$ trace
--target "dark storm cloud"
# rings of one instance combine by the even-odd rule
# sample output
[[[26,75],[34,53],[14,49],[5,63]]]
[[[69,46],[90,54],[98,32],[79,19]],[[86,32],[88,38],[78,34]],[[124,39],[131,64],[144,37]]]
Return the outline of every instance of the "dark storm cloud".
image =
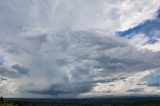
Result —
[[[50,89],[38,90],[29,90],[26,92],[40,95],[52,95],[56,96],[62,94],[71,93],[71,92],[63,90],[55,90],[52,88],[48,88]]]
[[[139,92],[143,92],[145,90],[142,88],[135,88],[133,89],[128,89],[127,92],[136,92],[134,93]]]
[[[16,64],[14,65],[12,65],[11,68],[8,68],[4,66],[0,66],[0,75],[3,76],[10,78],[20,78],[24,76],[29,76],[29,69],[28,69],[23,66]]]
[[[94,84],[86,83],[68,83],[66,84],[53,84],[47,88],[39,90],[40,89],[32,89],[27,91],[27,92],[36,94],[45,95],[52,95],[56,96],[66,94],[70,94],[79,95],[79,94],[88,92],[92,89],[93,85]]]

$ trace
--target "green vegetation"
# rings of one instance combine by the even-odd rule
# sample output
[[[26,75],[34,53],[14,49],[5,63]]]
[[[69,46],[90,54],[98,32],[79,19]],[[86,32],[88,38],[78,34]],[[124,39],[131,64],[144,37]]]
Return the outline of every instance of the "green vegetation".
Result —
[[[4,99],[1,95],[0,100],[0,106],[17,106],[19,105],[15,104],[9,102],[5,100]]]
[[[0,97],[0,106],[160,106],[160,97],[142,97],[126,98],[107,98],[91,99],[21,99],[15,98],[9,99],[5,99],[2,97]]]

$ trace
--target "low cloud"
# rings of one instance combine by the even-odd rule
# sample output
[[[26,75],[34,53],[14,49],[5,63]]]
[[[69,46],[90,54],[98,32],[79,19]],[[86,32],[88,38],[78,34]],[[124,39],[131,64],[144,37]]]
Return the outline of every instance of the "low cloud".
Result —
[[[135,88],[133,89],[128,89],[127,92],[134,92],[132,93],[136,92],[134,93],[142,92],[145,90],[142,88]]]
[[[53,84],[48,87],[49,88],[39,89],[35,89],[27,90],[28,93],[31,93],[41,95],[49,95],[56,96],[63,95],[68,94],[66,95],[72,94],[76,96],[82,93],[90,92],[93,86],[93,84],[87,83],[65,83],[67,84],[63,83],[65,84]]]

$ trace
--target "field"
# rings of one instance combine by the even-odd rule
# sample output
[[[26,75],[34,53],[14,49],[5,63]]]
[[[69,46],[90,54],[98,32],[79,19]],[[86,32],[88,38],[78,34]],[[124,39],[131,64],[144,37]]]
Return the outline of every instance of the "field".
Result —
[[[160,106],[160,97],[124,97],[126,98],[122,97],[120,98],[104,98],[80,99],[35,99],[29,98],[31,99],[19,98],[12,98],[4,99],[3,103],[1,100],[0,105],[1,106]]]

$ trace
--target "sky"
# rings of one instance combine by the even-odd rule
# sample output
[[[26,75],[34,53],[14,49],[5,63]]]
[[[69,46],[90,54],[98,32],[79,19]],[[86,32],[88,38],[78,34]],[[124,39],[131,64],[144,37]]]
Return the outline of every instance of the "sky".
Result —
[[[78,98],[97,97],[120,96],[128,96],[132,95],[136,96],[153,95],[160,95],[160,4],[159,0],[0,0],[0,95],[7,97],[38,98]]]

